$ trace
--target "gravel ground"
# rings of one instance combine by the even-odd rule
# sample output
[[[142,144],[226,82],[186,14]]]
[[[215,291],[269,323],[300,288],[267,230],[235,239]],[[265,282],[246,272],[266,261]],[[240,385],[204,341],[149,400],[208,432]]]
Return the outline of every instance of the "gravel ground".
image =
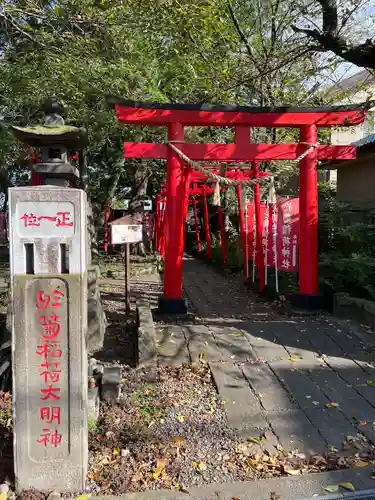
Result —
[[[234,481],[239,475],[223,465],[223,461],[229,461],[239,443],[232,430],[228,427],[224,408],[211,381],[210,371],[206,365],[201,364],[195,367],[157,368],[152,372],[140,370],[126,371],[124,375],[123,395],[117,407],[103,407],[97,428],[91,433],[90,458],[90,471],[91,487],[95,490],[110,493],[122,493],[133,490],[172,487],[180,488],[218,481]]]

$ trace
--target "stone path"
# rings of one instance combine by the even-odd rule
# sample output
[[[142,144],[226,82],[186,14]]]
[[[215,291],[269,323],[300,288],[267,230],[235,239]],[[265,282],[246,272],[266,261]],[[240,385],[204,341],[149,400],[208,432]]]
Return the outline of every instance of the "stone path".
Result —
[[[161,362],[172,365],[202,359],[209,362],[216,385],[226,404],[229,423],[244,437],[258,437],[265,433],[266,439],[261,446],[271,451],[278,445],[289,451],[297,449],[306,454],[324,453],[333,447],[340,451],[348,436],[364,436],[375,445],[373,425],[375,418],[375,352],[371,335],[362,329],[330,317],[296,318],[281,316],[244,289],[237,277],[224,277],[201,262],[186,257],[184,264],[184,289],[195,310],[195,317],[176,324],[159,324],[157,328],[159,357]]]

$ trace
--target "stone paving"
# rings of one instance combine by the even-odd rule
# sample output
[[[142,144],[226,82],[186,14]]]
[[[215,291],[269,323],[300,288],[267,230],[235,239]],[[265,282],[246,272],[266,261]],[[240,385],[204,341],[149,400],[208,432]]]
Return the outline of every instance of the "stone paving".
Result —
[[[169,324],[157,324],[159,362],[175,365],[202,359],[209,363],[217,387],[226,404],[229,423],[244,437],[256,437],[265,433],[267,439],[261,445],[270,451],[278,445],[288,451],[297,450],[307,454],[323,453],[334,447],[340,451],[348,436],[364,436],[375,445],[375,351],[371,334],[359,327],[327,316],[300,318],[278,315],[271,307],[245,289],[238,277],[224,276],[201,262],[186,257],[184,261],[184,290],[195,311],[186,320]],[[156,283],[150,293],[155,295]]]

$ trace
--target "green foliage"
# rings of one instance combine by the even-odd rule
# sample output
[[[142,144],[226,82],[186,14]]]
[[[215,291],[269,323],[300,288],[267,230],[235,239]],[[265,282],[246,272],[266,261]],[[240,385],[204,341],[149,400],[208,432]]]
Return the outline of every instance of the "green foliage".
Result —
[[[52,4],[39,0],[14,0],[4,3],[0,19],[3,29],[0,38],[0,103],[4,126],[0,132],[0,160],[7,169],[25,163],[28,153],[13,140],[7,131],[8,125],[38,122],[41,118],[39,111],[41,101],[52,93],[67,103],[69,123],[87,128],[89,135],[89,188],[92,199],[102,204],[115,178],[118,182],[117,195],[121,198],[121,186],[134,184],[134,172],[145,167],[142,162],[122,160],[122,144],[124,140],[163,142],[166,138],[164,129],[154,128],[127,127],[118,123],[114,111],[105,106],[105,95],[114,94],[137,100],[155,100],[165,102],[226,102],[252,105],[307,104],[315,102],[308,91],[320,69],[314,55],[304,53],[304,42],[290,27],[300,14],[299,9],[286,0],[268,0],[257,2],[219,0],[215,2],[196,0],[158,0],[151,2],[140,0],[57,0]],[[233,140],[233,131],[226,129],[197,128],[186,130],[187,139],[196,142],[228,142]],[[297,131],[257,129],[253,134],[253,141],[293,141]],[[149,162],[151,194],[158,190],[165,166],[160,162]],[[277,165],[264,165],[268,168],[283,170],[282,182],[295,172],[295,164],[283,162]]]
[[[328,196],[326,200],[325,208],[321,211],[319,223],[319,245],[321,290],[329,296],[336,292],[345,292],[357,297],[375,300],[375,261],[373,257],[375,250],[375,216],[369,212],[359,211],[347,204],[340,203]]]

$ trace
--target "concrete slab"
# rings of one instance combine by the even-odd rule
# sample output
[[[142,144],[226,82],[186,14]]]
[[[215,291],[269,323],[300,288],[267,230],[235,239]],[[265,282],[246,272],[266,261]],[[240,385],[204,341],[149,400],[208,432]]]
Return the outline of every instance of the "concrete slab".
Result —
[[[257,397],[252,392],[243,374],[237,366],[232,362],[225,362],[221,363],[210,363],[210,367],[214,381],[218,390],[219,394],[225,402],[225,407],[227,414],[229,425],[235,429],[240,430],[252,428],[267,429],[268,425],[262,412],[262,408]]]
[[[372,477],[373,466],[360,469],[352,469],[289,477],[232,483],[233,484],[215,484],[202,487],[189,488],[189,495],[170,490],[148,491],[137,493],[131,493],[120,496],[93,496],[91,500],[184,500],[188,498],[192,500],[232,500],[236,497],[242,500],[271,500],[271,491],[275,493],[274,497],[283,500],[305,500],[327,494],[323,487],[330,485],[351,482],[358,493],[362,490],[370,490],[375,494],[374,483]]]
[[[286,391],[274,373],[267,364],[260,365],[254,364],[244,364],[240,367],[253,390],[258,396],[260,398],[260,402],[266,411],[277,411],[297,409],[297,406],[290,393]]]
[[[257,357],[255,352],[242,331],[232,326],[224,325],[222,326],[214,326],[210,325],[210,330],[214,337],[223,359],[232,359],[236,361],[256,360]]]
[[[188,325],[182,327],[190,356],[192,362],[197,362],[203,354],[205,360],[210,361],[220,361],[224,359],[214,337],[208,327],[203,325]]]
[[[285,450],[290,451],[298,449],[299,451],[308,455],[312,455],[322,453],[327,450],[327,444],[302,410],[293,410],[293,411],[273,413],[267,413],[267,418],[274,432]]]
[[[168,366],[177,366],[186,363],[190,363],[190,358],[184,333],[181,327],[176,325],[168,325],[160,329],[156,329],[156,335],[157,345],[156,343],[157,357],[161,363]]]

